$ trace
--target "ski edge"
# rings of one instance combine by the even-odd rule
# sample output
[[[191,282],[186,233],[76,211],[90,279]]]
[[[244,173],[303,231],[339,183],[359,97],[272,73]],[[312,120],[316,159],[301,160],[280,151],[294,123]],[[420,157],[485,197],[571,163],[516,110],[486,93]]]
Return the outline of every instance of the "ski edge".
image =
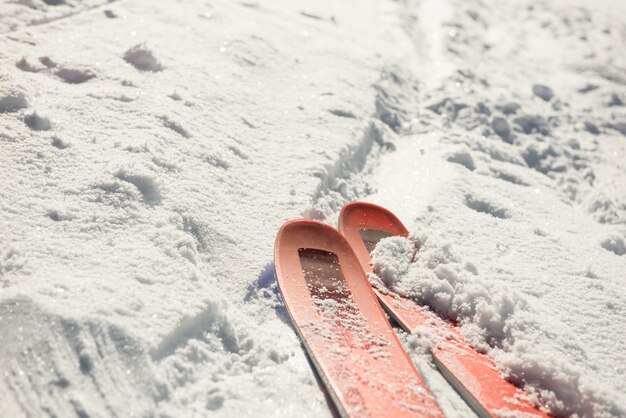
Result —
[[[281,226],[276,237],[274,247],[274,272],[279,289],[282,301],[289,316],[291,322],[302,345],[305,349],[306,354],[309,358],[320,378],[341,418],[349,418],[349,415],[345,409],[340,399],[324,370],[315,357],[313,352],[293,315],[289,306],[285,300],[285,295],[279,277],[282,277],[280,264],[275,261],[280,258],[278,254],[279,250],[278,245],[284,230],[290,224],[297,221],[288,221]]]

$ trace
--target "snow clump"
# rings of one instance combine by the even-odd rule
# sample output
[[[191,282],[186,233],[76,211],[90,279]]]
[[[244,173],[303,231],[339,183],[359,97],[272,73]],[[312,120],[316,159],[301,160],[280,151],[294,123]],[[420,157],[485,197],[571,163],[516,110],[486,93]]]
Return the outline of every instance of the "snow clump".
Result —
[[[584,346],[571,338],[566,326],[557,318],[546,315],[541,306],[519,293],[511,291],[488,275],[480,275],[476,266],[455,253],[450,242],[421,234],[414,234],[410,238],[390,237],[380,241],[371,255],[373,271],[369,278],[372,285],[384,293],[393,292],[409,298],[430,309],[443,318],[457,324],[468,343],[480,352],[486,353],[496,364],[504,378],[523,388],[535,405],[542,405],[554,416],[592,417],[607,416],[620,416],[619,406],[611,399],[613,395],[606,388],[594,387],[584,370],[567,351],[572,349],[579,355],[585,356]],[[419,344],[426,350],[439,342],[426,329],[424,333],[420,327],[413,331]],[[616,415],[607,414],[606,410],[618,411]],[[553,341],[560,341],[555,349]]]
[[[435,239],[415,235],[408,239],[396,236],[382,239],[372,253],[372,263],[375,274],[369,278],[379,287],[383,284],[391,291],[414,300],[429,307],[443,318],[466,325],[472,331],[467,337],[483,351],[487,351],[490,345],[500,345],[505,337],[506,321],[513,311],[515,306],[523,303],[516,295],[501,289],[490,287],[479,278],[477,269],[471,262],[465,261],[452,252],[450,243],[436,241]]]

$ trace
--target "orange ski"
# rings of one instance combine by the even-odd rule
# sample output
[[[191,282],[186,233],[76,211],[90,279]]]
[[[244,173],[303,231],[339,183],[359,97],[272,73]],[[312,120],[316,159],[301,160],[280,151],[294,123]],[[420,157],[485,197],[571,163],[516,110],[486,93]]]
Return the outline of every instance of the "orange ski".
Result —
[[[486,356],[475,351],[464,339],[455,325],[445,321],[425,307],[420,306],[411,300],[390,292],[384,293],[374,289],[376,295],[383,306],[404,330],[411,332],[419,326],[427,328],[438,335],[440,342],[431,349],[435,364],[448,381],[480,417],[523,416],[529,418],[540,417],[544,418],[549,416],[532,405],[523,391],[501,377],[493,362]],[[401,236],[408,237],[408,231],[396,216],[389,211],[377,205],[361,202],[348,203],[342,210],[339,219],[339,228],[352,247],[364,271],[372,273],[370,253],[381,239],[391,236]]]
[[[297,220],[285,223],[279,230],[275,244],[275,265],[277,281],[286,307],[305,348],[341,415],[345,417],[445,417],[441,411],[397,338],[375,296],[356,255],[344,237],[334,228],[315,221]]]

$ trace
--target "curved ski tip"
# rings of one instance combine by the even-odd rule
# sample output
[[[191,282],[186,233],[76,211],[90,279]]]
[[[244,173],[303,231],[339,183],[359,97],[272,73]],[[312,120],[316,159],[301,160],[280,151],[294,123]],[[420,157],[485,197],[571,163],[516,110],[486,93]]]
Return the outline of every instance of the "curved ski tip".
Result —
[[[276,242],[278,242],[279,238],[285,234],[294,232],[298,230],[311,229],[325,230],[326,233],[339,233],[336,229],[329,225],[322,222],[316,220],[300,219],[295,219],[284,222],[279,229],[276,236]]]
[[[340,246],[349,246],[349,244],[338,230],[332,226],[319,221],[302,219],[286,221],[280,228],[276,236],[275,243],[275,257],[280,254],[282,248],[286,248],[296,245],[300,245],[305,241],[310,243],[319,241],[320,245],[330,245],[331,247]]]
[[[398,227],[402,230],[404,235],[405,226],[394,213],[382,206],[373,203],[358,201],[346,203],[342,209],[339,216],[339,229],[343,232],[346,223],[357,222],[372,215],[375,215],[379,218],[385,218],[389,223]],[[408,230],[406,234],[408,235]]]
[[[366,212],[372,212],[383,213],[388,216],[394,218],[398,219],[391,211],[382,206],[372,203],[360,201],[353,201],[355,202],[350,202],[344,205],[341,211],[340,215],[340,219],[345,215],[355,210],[358,210]]]
[[[369,209],[386,211],[388,210],[383,207],[372,203],[361,201],[354,201],[348,203],[344,205],[341,211],[341,213],[347,212],[352,210],[355,209],[361,208],[362,209]]]

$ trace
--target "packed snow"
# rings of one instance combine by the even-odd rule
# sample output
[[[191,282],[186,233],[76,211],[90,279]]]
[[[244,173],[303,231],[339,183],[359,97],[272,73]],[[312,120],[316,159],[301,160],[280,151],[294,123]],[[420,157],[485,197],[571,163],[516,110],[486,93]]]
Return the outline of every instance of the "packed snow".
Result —
[[[0,0],[0,402],[3,416],[328,416],[332,413],[279,297],[272,265],[273,239],[283,221],[304,216],[334,225],[343,203],[359,199],[381,204],[395,213],[412,232],[412,241],[390,237],[379,244],[374,261],[380,282],[460,324],[469,341],[492,358],[503,374],[558,417],[625,417],[626,407],[626,164],[626,2],[615,0],[508,0],[233,1],[182,0],[176,3],[121,0]],[[397,331],[447,417],[472,417],[470,409],[437,372],[427,352],[431,337],[418,331],[411,335]]]

